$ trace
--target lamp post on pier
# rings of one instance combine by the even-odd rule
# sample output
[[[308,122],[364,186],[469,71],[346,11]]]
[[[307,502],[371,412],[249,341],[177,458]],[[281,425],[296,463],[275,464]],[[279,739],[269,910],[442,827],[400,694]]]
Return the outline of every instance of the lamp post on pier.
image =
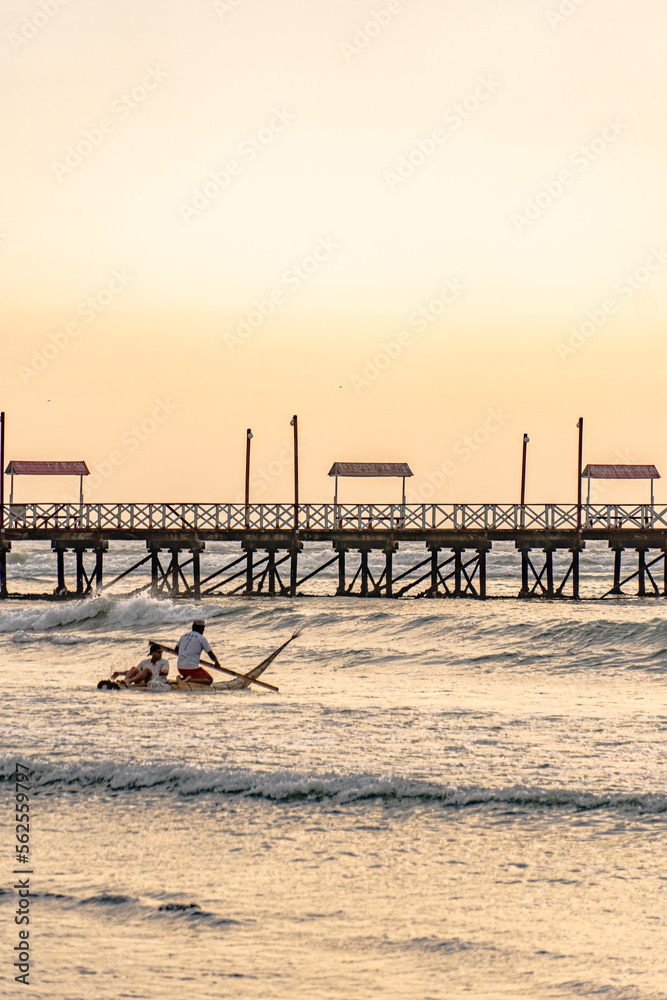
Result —
[[[0,413],[0,532],[4,532],[5,523],[4,512],[4,499],[5,451],[5,414],[4,411]]]
[[[253,435],[250,428],[247,429],[246,448],[245,477],[245,527],[249,529],[249,502],[250,480],[250,456],[251,442]]]
[[[582,478],[583,441],[584,418],[580,417],[577,423],[577,427],[579,431],[578,442],[578,461],[577,484],[577,531],[581,531],[581,524]]]
[[[298,463],[298,424],[297,415],[294,415],[290,423],[294,430],[294,531],[298,530],[299,522],[299,486]]]
[[[523,438],[522,461],[521,486],[520,496],[521,516],[521,528],[525,527],[525,493],[526,475],[527,453],[527,446],[530,440],[527,434],[524,433]]]
[[[6,559],[6,552],[4,536],[5,523],[4,500],[5,468],[5,411],[0,412],[0,598],[4,598],[8,597],[7,586]]]

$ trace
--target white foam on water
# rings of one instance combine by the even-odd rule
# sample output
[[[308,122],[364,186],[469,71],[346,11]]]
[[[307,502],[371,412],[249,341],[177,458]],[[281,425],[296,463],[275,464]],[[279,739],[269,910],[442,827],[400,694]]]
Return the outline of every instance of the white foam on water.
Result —
[[[260,771],[238,768],[202,768],[155,764],[142,765],[132,762],[107,762],[64,765],[36,761],[31,763],[31,784],[34,794],[44,791],[89,792],[93,790],[129,793],[141,789],[151,789],[182,796],[190,796],[208,793],[222,795],[239,794],[277,801],[300,800],[332,800],[341,804],[370,799],[431,802],[451,807],[463,807],[502,804],[522,807],[553,808],[564,807],[583,811],[605,809],[625,809],[655,814],[667,811],[667,794],[641,791],[589,791],[584,788],[548,788],[521,784],[493,787],[424,781],[393,774],[381,775],[366,773],[302,773],[286,770]],[[0,760],[0,780],[9,781],[14,769],[14,760]]]

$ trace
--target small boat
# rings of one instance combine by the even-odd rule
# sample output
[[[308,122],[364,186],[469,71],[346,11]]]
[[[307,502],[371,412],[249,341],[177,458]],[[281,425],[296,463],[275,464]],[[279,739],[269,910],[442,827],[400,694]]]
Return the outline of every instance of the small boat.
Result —
[[[291,637],[257,665],[245,674],[239,674],[234,671],[226,671],[235,675],[232,679],[209,684],[187,681],[179,677],[176,681],[168,681],[170,691],[209,693],[224,693],[245,689],[255,682],[285,647],[298,636],[300,632],[295,632]],[[153,688],[146,686],[135,686],[125,687],[110,679],[102,679],[97,685],[98,690],[112,690],[140,692],[161,690],[169,694],[167,687]],[[277,692],[277,687],[259,682],[262,686],[266,686]],[[207,666],[212,666],[209,662],[204,661]]]

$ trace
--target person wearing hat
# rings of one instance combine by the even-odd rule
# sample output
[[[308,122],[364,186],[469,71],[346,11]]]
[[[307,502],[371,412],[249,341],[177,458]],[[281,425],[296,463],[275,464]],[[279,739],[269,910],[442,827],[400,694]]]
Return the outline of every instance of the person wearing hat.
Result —
[[[144,686],[151,680],[157,680],[160,676],[167,677],[169,672],[169,661],[162,658],[162,648],[158,645],[151,642],[149,650],[150,657],[141,661],[138,665],[123,671],[115,671],[110,678],[114,680],[120,676],[124,676],[124,685]]]
[[[200,619],[194,619],[191,631],[183,635],[175,648],[178,655],[177,668],[180,675],[186,680],[207,684],[211,684],[214,680],[207,671],[199,665],[202,653],[207,653],[216,666],[220,666],[217,658],[203,634],[205,627],[205,622]]]

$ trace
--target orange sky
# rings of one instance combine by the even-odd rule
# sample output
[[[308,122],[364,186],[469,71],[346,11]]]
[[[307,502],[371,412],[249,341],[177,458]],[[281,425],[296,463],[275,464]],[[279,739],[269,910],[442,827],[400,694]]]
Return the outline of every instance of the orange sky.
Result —
[[[413,496],[444,501],[517,501],[522,433],[530,433],[528,500],[572,501],[576,488],[576,420],[586,417],[586,462],[654,462],[667,475],[663,386],[667,232],[664,187],[667,150],[663,118],[667,10],[661,0],[473,0],[69,0],[0,0],[3,159],[0,210],[3,354],[1,405],[7,413],[7,458],[86,459],[97,476],[86,491],[90,500],[235,500],[242,489],[246,426],[253,427],[253,498],[270,501],[291,499],[290,417],[300,414],[302,497],[320,501],[333,495],[326,473],[333,460],[408,460],[414,471]],[[399,483],[345,483],[342,499],[394,499]],[[74,484],[21,480],[16,486],[19,499],[61,498]],[[645,500],[645,484],[605,491],[610,500]]]

